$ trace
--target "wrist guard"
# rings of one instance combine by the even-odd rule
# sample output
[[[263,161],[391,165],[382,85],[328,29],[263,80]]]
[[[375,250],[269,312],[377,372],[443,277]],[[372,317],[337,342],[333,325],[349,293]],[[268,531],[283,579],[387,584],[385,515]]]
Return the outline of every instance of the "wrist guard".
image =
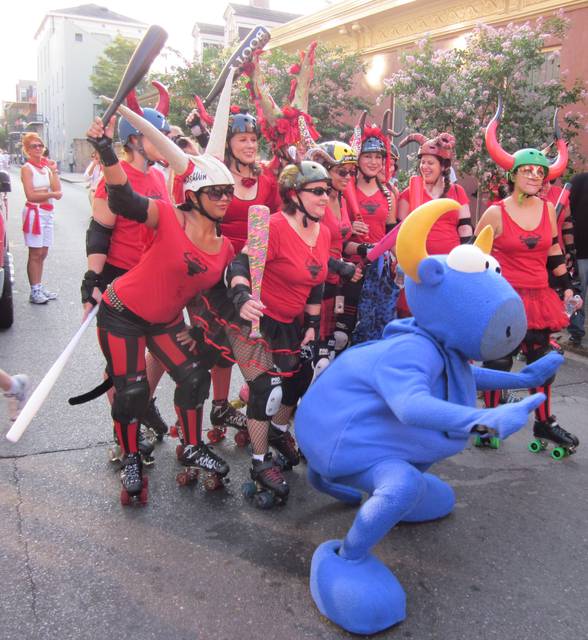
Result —
[[[148,215],[149,199],[134,192],[128,181],[123,184],[107,184],[108,200],[108,205],[112,213],[116,214],[140,223],[144,223],[147,219]]]
[[[112,139],[107,136],[103,136],[97,140],[97,138],[87,137],[88,142],[92,145],[97,152],[100,158],[101,164],[106,167],[112,166],[118,163],[119,161],[112,144]]]
[[[195,341],[198,343],[202,343],[203,342],[204,334],[203,330],[200,326],[196,325],[195,325],[190,328],[188,332],[190,337]]]
[[[365,243],[360,243],[357,247],[357,255],[365,259],[367,257],[367,253],[372,249],[374,245],[373,244]]]
[[[243,253],[239,253],[231,262],[228,266],[226,272],[226,282],[228,287],[230,287],[233,279],[237,276],[241,276],[250,282],[250,276],[249,259],[247,255]]]
[[[229,298],[233,304],[237,312],[240,313],[241,308],[245,303],[253,298],[250,288],[244,284],[238,284],[233,287],[229,288],[227,292]]]
[[[354,276],[355,272],[355,265],[352,263],[330,257],[328,261],[328,268],[329,272],[339,275],[342,279],[346,280],[350,280]]]
[[[318,339],[319,335],[320,325],[320,321],[321,317],[320,314],[316,314],[316,315],[305,312],[304,315],[304,330],[313,329],[315,330],[315,339]]]
[[[102,293],[106,288],[103,282],[101,274],[99,274],[89,269],[84,275],[81,285],[81,299],[83,304],[90,303],[94,306],[98,303],[97,302],[92,295],[94,288],[98,288]]]

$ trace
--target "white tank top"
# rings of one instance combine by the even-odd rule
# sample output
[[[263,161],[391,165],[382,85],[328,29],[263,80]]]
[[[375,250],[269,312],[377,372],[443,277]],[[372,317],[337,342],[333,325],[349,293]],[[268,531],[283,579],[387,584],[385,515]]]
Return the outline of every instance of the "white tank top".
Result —
[[[24,165],[27,166],[31,169],[33,178],[33,187],[35,191],[45,190],[46,189],[51,190],[50,181],[50,170],[47,166],[40,169],[28,162]],[[52,199],[46,200],[47,204],[54,204],[54,200]]]

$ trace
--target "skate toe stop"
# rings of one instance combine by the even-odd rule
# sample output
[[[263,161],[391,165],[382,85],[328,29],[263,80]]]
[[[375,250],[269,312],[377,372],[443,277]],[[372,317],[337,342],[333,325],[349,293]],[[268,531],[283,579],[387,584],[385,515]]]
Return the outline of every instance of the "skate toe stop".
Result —
[[[332,621],[351,633],[364,634],[375,634],[404,620],[406,616],[406,599],[404,590],[392,572],[372,554],[359,561],[346,560],[337,554],[342,541],[332,540],[320,545],[314,553],[311,564],[310,587],[312,596],[320,612]]]

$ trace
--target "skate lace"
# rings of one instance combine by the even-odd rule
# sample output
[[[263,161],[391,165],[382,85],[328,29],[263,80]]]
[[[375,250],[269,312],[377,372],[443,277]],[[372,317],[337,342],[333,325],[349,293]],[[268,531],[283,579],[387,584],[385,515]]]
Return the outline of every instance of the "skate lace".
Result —
[[[136,482],[140,479],[139,464],[136,462],[132,462],[125,465],[124,473],[126,478],[128,482],[132,483]]]
[[[550,428],[554,434],[561,438],[570,438],[570,433],[568,432],[559,425],[556,421],[551,421],[549,427],[550,425]]]

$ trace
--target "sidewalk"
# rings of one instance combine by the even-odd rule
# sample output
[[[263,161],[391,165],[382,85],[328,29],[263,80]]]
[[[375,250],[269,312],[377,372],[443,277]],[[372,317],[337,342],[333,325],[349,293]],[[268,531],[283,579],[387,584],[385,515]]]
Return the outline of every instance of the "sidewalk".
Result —
[[[61,171],[59,175],[61,180],[65,182],[75,184],[77,183],[86,184],[89,182],[88,177],[81,173],[73,173]]]

